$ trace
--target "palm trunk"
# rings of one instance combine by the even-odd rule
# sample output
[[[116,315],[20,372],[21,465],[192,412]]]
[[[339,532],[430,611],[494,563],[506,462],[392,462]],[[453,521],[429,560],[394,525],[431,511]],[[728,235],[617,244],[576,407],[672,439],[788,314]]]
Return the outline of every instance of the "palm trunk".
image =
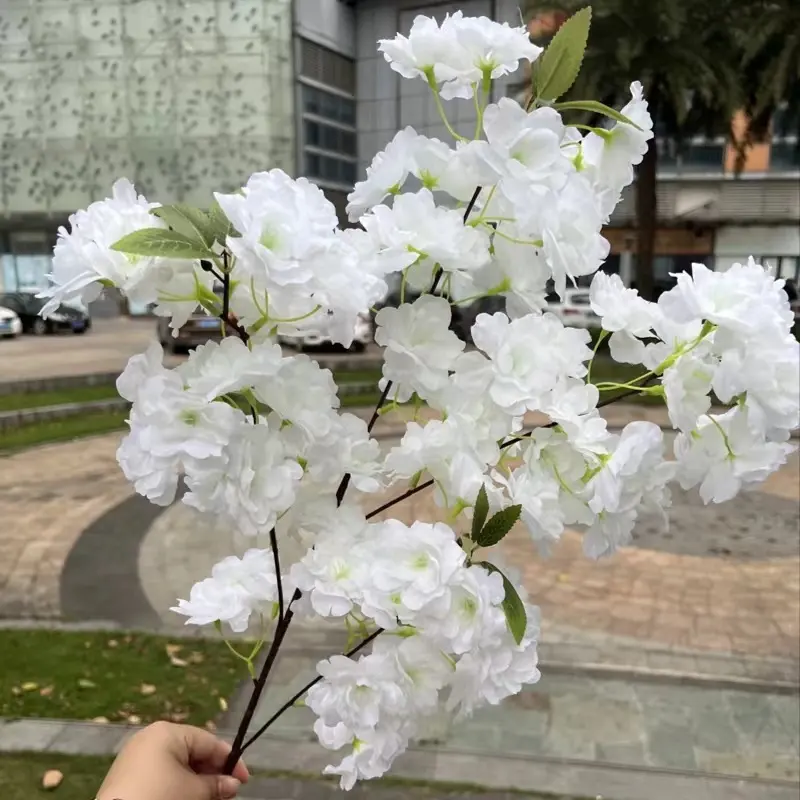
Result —
[[[653,138],[638,170],[636,186],[637,255],[635,277],[636,286],[641,296],[648,300],[654,300],[654,281],[653,268],[655,237],[657,225],[657,197],[656,192],[657,148],[655,138]]]

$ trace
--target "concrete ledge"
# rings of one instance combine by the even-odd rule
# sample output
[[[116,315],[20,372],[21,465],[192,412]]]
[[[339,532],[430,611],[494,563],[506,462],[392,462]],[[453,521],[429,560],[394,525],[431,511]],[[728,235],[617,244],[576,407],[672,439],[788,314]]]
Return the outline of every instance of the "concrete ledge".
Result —
[[[483,794],[496,795],[497,791],[511,790],[560,796],[622,800],[729,800],[797,800],[798,783],[790,781],[748,778],[703,772],[640,767],[529,755],[522,758],[475,752],[445,752],[432,748],[412,748],[397,760],[390,774],[392,778],[427,782],[428,797],[438,782],[460,785],[458,795]],[[0,752],[29,751],[113,755],[140,728],[110,724],[106,725],[70,721],[25,719],[0,723]],[[255,779],[247,788],[247,797],[275,797],[275,781],[296,788],[287,797],[326,800],[337,789],[314,778],[331,759],[331,754],[315,743],[264,736],[247,751],[246,759],[251,770],[281,771],[281,779]],[[364,783],[359,792],[381,792],[387,785]],[[220,735],[230,741],[233,732],[224,730]],[[410,783],[405,796],[414,794]],[[297,773],[296,781],[286,773]]]

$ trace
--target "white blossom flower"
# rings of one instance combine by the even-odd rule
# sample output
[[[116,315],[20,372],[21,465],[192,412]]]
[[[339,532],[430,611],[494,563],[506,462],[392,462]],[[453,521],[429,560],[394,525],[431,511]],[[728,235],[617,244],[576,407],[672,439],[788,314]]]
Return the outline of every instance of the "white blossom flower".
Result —
[[[420,618],[445,614],[450,605],[450,580],[465,563],[465,552],[457,545],[455,535],[449,527],[441,523],[414,522],[409,528],[399,521],[390,519],[376,526],[373,534],[375,551],[381,554],[371,565],[370,582],[365,588],[361,611],[382,627],[389,629],[397,628],[398,623],[415,625]]]
[[[675,475],[675,464],[666,462],[663,457],[663,433],[657,425],[643,421],[634,421],[625,426],[613,452],[587,484],[587,491],[592,493],[587,505],[598,516],[584,537],[584,549],[587,555],[594,558],[614,552],[618,547],[629,543],[639,508],[660,513],[665,525],[667,521],[664,507],[670,503],[666,485]]]
[[[375,341],[385,348],[383,373],[384,381],[391,380],[395,386],[394,396],[401,401],[406,401],[415,391],[423,400],[447,384],[449,371],[466,345],[449,329],[451,317],[450,305],[445,299],[424,294],[413,303],[406,303],[397,308],[387,307],[380,310],[375,317],[376,326]]]
[[[366,171],[366,180],[357,182],[348,197],[347,212],[351,221],[356,222],[365,213],[380,203],[390,194],[399,193],[414,165],[414,149],[419,136],[413,128],[408,126],[396,133],[384,150],[377,153]]]
[[[630,85],[632,98],[620,112],[633,124],[618,122],[609,130],[601,133],[589,132],[583,140],[581,151],[583,161],[593,178],[600,197],[605,219],[609,217],[619,200],[622,189],[633,182],[633,166],[640,164],[649,146],[649,142],[653,137],[653,122],[648,110],[648,104],[643,95],[643,86],[637,81]]]
[[[450,695],[447,702],[448,709],[456,709],[459,717],[470,716],[475,709],[487,704],[497,705],[505,698],[520,692],[523,686],[538,682],[540,675],[538,668],[537,641],[539,636],[540,616],[538,607],[525,604],[526,626],[525,633],[519,645],[515,643],[504,621],[497,620],[493,638],[487,638],[484,646],[478,647],[464,654],[457,662]]]
[[[603,330],[611,332],[609,343],[612,358],[617,362],[638,364],[643,362],[645,355],[645,346],[641,339],[653,336],[653,329],[659,312],[657,306],[641,298],[636,290],[626,288],[618,275],[610,275],[600,271],[593,278],[590,291],[590,301],[592,310],[601,318]]]
[[[551,108],[543,107],[527,113],[514,99],[506,97],[499,100],[497,104],[489,104],[484,112],[483,126],[490,146],[484,150],[485,156],[497,173],[532,182],[554,182],[553,188],[559,189],[566,179],[566,173],[571,164],[564,156],[561,147],[564,131],[564,125],[558,112]]]
[[[232,434],[223,458],[186,463],[186,482],[190,491],[184,496],[184,503],[202,511],[216,514],[229,521],[243,535],[254,536],[268,532],[276,523],[279,516],[292,506],[303,470],[299,463],[286,452],[279,431],[270,428],[265,419],[255,425],[243,420]]]
[[[464,225],[461,212],[436,205],[432,194],[427,188],[414,193],[405,193],[396,197],[391,208],[384,205],[376,206],[369,215],[362,217],[361,224],[387,248],[401,247],[410,250],[418,255],[419,272],[428,271],[428,280],[434,264],[438,264],[445,272],[466,276],[483,266],[489,259],[489,237],[485,231]]]
[[[718,345],[734,345],[744,338],[754,336],[767,337],[772,332],[788,333],[793,323],[793,315],[788,305],[782,281],[777,281],[751,258],[746,265],[735,264],[724,272],[715,272],[698,263],[692,265],[692,273],[681,272],[677,276],[677,285],[659,298],[659,306],[667,316],[680,323],[704,320],[717,326],[727,337],[715,337]]]
[[[527,410],[541,409],[547,402],[549,393],[555,388],[560,380],[583,377],[587,370],[585,363],[592,356],[587,344],[590,338],[588,331],[566,328],[553,314],[531,315],[511,321],[503,314],[492,315],[479,314],[472,329],[472,337],[475,345],[491,359],[494,376],[489,392],[493,402],[511,414],[522,414]]]
[[[290,574],[296,585],[307,594],[311,606],[316,613],[324,617],[343,617],[362,599],[364,586],[367,585],[370,565],[366,553],[368,534],[367,524],[359,510],[344,506],[331,512],[327,526],[321,531],[314,544],[300,561],[292,566]]]
[[[278,587],[273,556],[270,550],[250,549],[240,558],[231,555],[213,566],[211,576],[193,585],[189,600],[178,600],[178,606],[170,609],[188,617],[186,624],[205,625],[220,621],[228,624],[234,632],[243,632],[247,629],[251,615],[256,613],[270,618],[274,605],[278,599]],[[293,591],[293,585],[283,577],[283,591],[290,595]]]
[[[689,489],[699,484],[699,491],[704,503],[721,503],[733,498],[740,490],[761,482],[786,462],[787,457],[795,448],[787,443],[768,442],[748,425],[748,411],[735,407],[721,415],[706,415],[692,434],[680,434],[675,441],[675,454],[678,464],[677,477],[682,488]]]
[[[695,352],[690,352],[682,356],[671,366],[664,371],[663,382],[669,418],[675,428],[688,432],[694,429],[699,418],[707,412],[711,405],[710,392],[715,373],[715,365]]]

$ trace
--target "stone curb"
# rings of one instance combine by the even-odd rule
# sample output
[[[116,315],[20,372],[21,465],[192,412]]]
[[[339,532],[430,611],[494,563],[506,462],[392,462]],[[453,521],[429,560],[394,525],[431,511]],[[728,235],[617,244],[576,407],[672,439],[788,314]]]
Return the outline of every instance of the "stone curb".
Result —
[[[394,778],[422,779],[429,783],[444,782],[473,785],[477,791],[506,789],[576,797],[605,797],[617,800],[672,800],[676,797],[690,800],[796,800],[798,783],[790,781],[744,777],[650,767],[639,767],[542,756],[531,754],[515,757],[468,751],[438,751],[432,748],[413,747],[396,762],[391,774]],[[140,727],[44,719],[0,719],[0,752],[45,752],[69,754],[114,755]],[[246,758],[251,770],[274,770],[278,764],[282,773],[296,773],[298,778],[312,780],[330,760],[330,754],[314,743],[264,736],[247,751]],[[233,732],[222,731],[217,734],[230,741]],[[248,793],[257,788],[258,778]]]

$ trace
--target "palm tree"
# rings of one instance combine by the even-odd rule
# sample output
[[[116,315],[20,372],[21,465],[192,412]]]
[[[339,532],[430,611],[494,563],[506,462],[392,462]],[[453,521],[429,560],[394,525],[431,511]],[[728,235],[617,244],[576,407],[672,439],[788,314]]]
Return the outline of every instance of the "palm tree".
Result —
[[[744,140],[739,147],[739,161],[743,160],[746,149],[751,143],[763,139],[768,133],[775,112],[785,103],[784,126],[797,132],[800,147],[800,4],[795,0],[753,0],[748,16],[747,33],[743,38],[744,55],[743,62],[745,110],[749,118],[749,126]]]
[[[658,136],[682,142],[695,135],[729,135],[731,119],[741,97],[739,74],[742,55],[737,19],[752,2],[747,0],[596,0],[592,4],[592,22],[588,45],[578,80],[564,99],[593,99],[618,108],[627,101],[629,84],[636,79],[642,82]],[[653,259],[657,216],[656,200],[657,140],[653,139],[637,172],[636,193],[636,219],[638,231],[636,285],[643,297],[654,299]],[[548,10],[572,12],[588,3],[571,0],[547,0],[529,3],[528,14],[530,18]]]

